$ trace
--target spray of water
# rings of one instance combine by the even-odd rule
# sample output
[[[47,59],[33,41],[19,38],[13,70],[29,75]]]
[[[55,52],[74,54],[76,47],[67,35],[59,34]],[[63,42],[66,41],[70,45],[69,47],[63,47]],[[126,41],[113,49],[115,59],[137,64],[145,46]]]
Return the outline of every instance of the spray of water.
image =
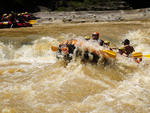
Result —
[[[73,60],[67,65],[61,60],[57,60],[55,57],[55,53],[50,50],[51,45],[58,45],[58,40],[50,37],[43,37],[34,41],[33,41],[31,45],[23,45],[19,48],[15,49],[2,43],[0,45],[0,57],[1,61],[0,68],[0,109],[2,113],[42,113],[46,112],[51,113],[114,113],[122,113],[120,112],[129,113],[146,113],[150,112],[150,76],[149,78],[150,62],[144,62],[140,64],[135,63],[132,59],[123,57],[120,56],[109,65],[105,65],[99,64],[98,65],[87,63],[86,64],[82,63],[80,59]],[[143,51],[148,51],[150,40],[148,36],[149,32],[137,31],[131,31],[122,38],[127,38],[131,40],[134,45],[136,50]],[[73,35],[69,35],[65,35],[61,36],[65,39],[68,39],[68,36],[71,38],[77,38]],[[91,46],[89,42],[88,44],[89,48]],[[82,37],[76,37],[80,39]]]

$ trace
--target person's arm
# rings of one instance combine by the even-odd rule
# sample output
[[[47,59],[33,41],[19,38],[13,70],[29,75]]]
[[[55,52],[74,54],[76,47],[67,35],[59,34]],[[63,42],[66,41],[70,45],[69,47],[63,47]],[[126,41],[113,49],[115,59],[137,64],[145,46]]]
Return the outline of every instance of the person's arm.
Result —
[[[103,46],[104,45],[104,41],[100,39],[99,44],[101,46]]]
[[[119,48],[115,47],[110,49],[114,50],[112,49],[119,50],[117,49]]]
[[[123,49],[118,49],[119,51],[118,50],[119,54],[123,55],[124,52]]]

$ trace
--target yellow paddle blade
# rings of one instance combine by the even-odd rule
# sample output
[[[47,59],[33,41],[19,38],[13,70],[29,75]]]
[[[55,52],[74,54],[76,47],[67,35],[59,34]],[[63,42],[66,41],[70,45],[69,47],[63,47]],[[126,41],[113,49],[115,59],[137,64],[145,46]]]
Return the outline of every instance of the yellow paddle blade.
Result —
[[[7,25],[9,23],[7,22],[3,22],[4,25]]]
[[[29,20],[29,23],[32,24],[33,24],[37,23],[37,20]]]
[[[133,54],[132,52],[132,57],[138,58],[142,58],[143,54],[140,52],[134,52]]]
[[[116,58],[117,55],[116,52],[115,52],[111,50],[102,50],[102,51],[106,57]]]
[[[150,58],[150,54],[146,54],[148,55],[142,55],[145,57]]]
[[[55,46],[51,46],[51,50],[56,52],[57,50],[58,52],[58,47]]]
[[[143,56],[142,52],[134,52],[133,54],[132,52],[132,57],[136,58],[140,58],[145,57],[150,58],[150,54],[144,55]]]

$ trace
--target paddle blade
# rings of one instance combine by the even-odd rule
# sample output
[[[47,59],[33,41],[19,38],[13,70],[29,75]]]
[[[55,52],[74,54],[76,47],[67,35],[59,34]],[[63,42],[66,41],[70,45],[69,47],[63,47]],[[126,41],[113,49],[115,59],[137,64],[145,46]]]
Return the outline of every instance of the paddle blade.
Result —
[[[148,55],[143,55],[144,57],[149,58],[150,58],[150,54],[146,54]]]
[[[30,20],[29,22],[30,24],[34,24],[37,23],[37,20]]]
[[[58,51],[58,47],[54,46],[51,46],[51,50],[55,52]]]
[[[7,25],[9,23],[7,22],[3,22],[4,25]]]
[[[111,50],[102,50],[102,52],[103,52],[105,57],[114,58],[116,58],[117,55],[116,52],[115,52]]]
[[[140,52],[134,52],[133,54],[132,52],[132,57],[137,58],[142,58],[143,54]]]

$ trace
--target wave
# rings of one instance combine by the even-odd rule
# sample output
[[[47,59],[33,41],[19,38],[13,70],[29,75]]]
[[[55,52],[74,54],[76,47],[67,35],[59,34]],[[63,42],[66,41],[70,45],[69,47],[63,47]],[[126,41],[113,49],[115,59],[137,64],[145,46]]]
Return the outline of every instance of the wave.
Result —
[[[55,57],[55,53],[50,50],[51,45],[58,45],[59,41],[57,38],[47,37],[42,37],[42,38],[32,41],[30,45],[28,44],[23,45],[19,48],[14,48],[13,45],[6,45],[2,43],[0,45],[0,50],[1,54],[0,58],[3,62],[0,66],[0,72],[3,71],[0,75],[0,108],[1,112],[26,112],[41,113],[45,112],[54,113],[97,113],[101,112],[106,113],[118,113],[122,112],[133,113],[146,113],[150,112],[149,106],[150,104],[150,76],[149,78],[150,63],[146,61],[140,64],[135,63],[132,59],[127,58],[123,58],[120,56],[109,65],[105,65],[99,64],[97,65],[88,63],[84,64],[78,59],[74,60],[67,65],[61,60],[57,60]],[[130,32],[122,37],[122,39],[126,38],[130,39],[136,50],[141,51],[147,52],[149,49],[148,43],[149,45],[150,40],[148,36],[149,32],[139,30]],[[66,35],[66,39],[71,38],[71,35]],[[10,70],[14,68],[14,72]],[[20,71],[16,70],[20,68]],[[73,39],[75,36],[73,34]]]

